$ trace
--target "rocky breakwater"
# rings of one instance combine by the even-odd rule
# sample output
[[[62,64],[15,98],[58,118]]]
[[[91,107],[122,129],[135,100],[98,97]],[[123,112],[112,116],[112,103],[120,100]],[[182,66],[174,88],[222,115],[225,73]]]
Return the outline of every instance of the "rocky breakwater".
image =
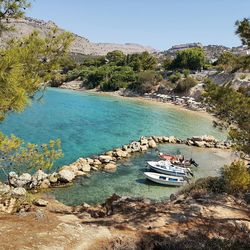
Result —
[[[200,147],[213,148],[228,149],[232,147],[232,143],[229,141],[220,141],[214,138],[213,136],[204,135],[202,136],[194,136],[190,138],[187,138],[186,143],[189,146],[195,146]]]
[[[133,141],[130,143],[106,152],[98,156],[95,156],[91,158],[81,158],[69,165],[61,167],[58,172],[55,172],[48,174],[41,170],[36,171],[33,175],[26,173],[19,175],[13,171],[8,174],[8,184],[1,183],[0,188],[0,197],[9,196],[8,203],[0,201],[0,211],[13,211],[7,207],[14,203],[21,197],[25,197],[27,195],[27,191],[31,191],[51,188],[65,185],[73,182],[74,179],[79,176],[88,177],[92,171],[115,171],[118,165],[121,160],[126,160],[134,154],[143,153],[149,149],[156,148],[158,144],[170,143],[173,144],[185,144],[189,146],[212,148],[217,148],[228,149],[232,146],[230,142],[226,141],[218,141],[212,136],[205,135],[201,136],[194,136],[185,140],[177,138],[173,136],[158,136],[142,137],[137,141]]]

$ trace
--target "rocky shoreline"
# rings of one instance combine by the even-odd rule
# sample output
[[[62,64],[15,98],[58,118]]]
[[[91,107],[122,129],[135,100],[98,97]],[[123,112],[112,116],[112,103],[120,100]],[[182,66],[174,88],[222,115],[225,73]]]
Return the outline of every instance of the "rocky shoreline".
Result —
[[[137,141],[133,141],[129,144],[123,145],[119,148],[108,151],[98,156],[84,158],[80,158],[71,164],[66,166],[62,166],[59,171],[48,174],[41,170],[39,170],[34,174],[24,173],[20,175],[14,172],[10,172],[8,175],[8,184],[0,183],[0,195],[8,195],[13,197],[13,202],[19,200],[17,199],[24,196],[27,194],[27,190],[33,192],[37,190],[45,190],[49,188],[63,186],[72,183],[75,178],[79,176],[85,177],[90,175],[94,171],[115,171],[120,160],[128,159],[128,158],[137,153],[143,153],[149,149],[156,148],[158,144],[170,143],[171,144],[184,144],[191,146],[209,148],[230,149],[232,145],[230,141],[218,141],[212,136],[203,135],[205,136],[194,136],[185,140],[180,139],[173,136],[158,136],[142,137]],[[12,211],[8,208],[1,204],[0,205],[0,210],[10,212]]]

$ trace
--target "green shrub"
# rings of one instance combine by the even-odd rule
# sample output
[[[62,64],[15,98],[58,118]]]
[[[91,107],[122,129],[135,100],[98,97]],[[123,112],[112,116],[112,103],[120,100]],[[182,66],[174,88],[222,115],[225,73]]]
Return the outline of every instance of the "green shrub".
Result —
[[[162,76],[158,72],[152,71],[144,71],[138,73],[136,79],[129,87],[133,90],[140,94],[148,93],[152,91],[158,83],[162,80]]]
[[[68,71],[66,75],[66,79],[67,83],[68,81],[72,81],[76,79],[80,76],[81,70],[77,69],[73,69],[73,70]]]
[[[248,170],[247,167],[243,161],[238,160],[233,162],[229,165],[225,165],[221,170],[221,174],[224,181],[225,186],[225,190],[229,193],[232,193],[243,192],[249,189],[250,185],[250,175]]]
[[[106,60],[109,61],[107,62],[113,65],[121,66],[125,65],[126,56],[122,51],[116,50],[114,51],[108,52],[106,56]]]
[[[176,72],[169,76],[169,80],[173,83],[175,83],[181,79],[181,75],[180,72],[176,71],[178,72]]]
[[[242,80],[246,78],[246,74],[241,74],[240,77],[241,81]]]
[[[190,70],[186,69],[184,69],[183,72],[185,78],[187,78],[190,74]]]
[[[116,91],[120,89],[121,88],[125,88],[127,87],[127,83],[125,82],[123,82],[105,81],[101,83],[100,88],[101,90],[106,91]]]
[[[222,178],[220,177],[208,177],[204,178],[201,178],[197,180],[189,185],[183,188],[180,192],[184,194],[189,194],[193,196],[194,198],[198,196],[203,194],[204,195],[207,193],[221,193],[225,191],[224,186],[224,182]]]
[[[184,69],[197,70],[201,70],[204,66],[206,62],[205,59],[205,53],[203,49],[201,48],[189,48],[191,49],[181,50],[183,51],[178,51],[176,56],[174,60],[172,61],[171,66],[172,69]]]
[[[180,93],[187,92],[193,87],[197,84],[197,81],[191,77],[188,77],[184,79],[179,81],[177,84],[177,85],[174,90],[176,92]]]

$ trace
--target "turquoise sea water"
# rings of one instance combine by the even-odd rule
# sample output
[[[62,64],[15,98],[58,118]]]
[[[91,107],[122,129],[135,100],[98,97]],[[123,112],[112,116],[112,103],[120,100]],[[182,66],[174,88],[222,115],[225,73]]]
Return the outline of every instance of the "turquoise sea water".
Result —
[[[68,205],[78,205],[84,202],[92,204],[104,202],[107,197],[115,193],[124,196],[140,197],[149,198],[158,201],[168,199],[170,195],[178,190],[179,188],[162,186],[147,180],[142,173],[149,170],[146,165],[146,161],[153,160],[159,160],[156,154],[155,150],[149,150],[143,155],[137,155],[128,160],[121,163],[116,172],[110,173],[104,172],[94,173],[88,178],[78,178],[72,186],[66,188],[54,189],[51,193],[59,200]],[[218,175],[220,167],[232,160],[232,156],[230,152],[224,152],[212,149],[208,149],[194,148],[183,145],[161,145],[158,149],[173,154],[183,153],[188,158],[193,157],[199,164],[198,168],[193,167],[192,170],[195,177],[189,181],[191,182],[200,177],[210,176],[214,176]]]
[[[137,139],[143,135],[173,135],[183,138],[194,135],[211,134],[218,138],[224,138],[225,136],[221,131],[217,130],[212,127],[212,120],[197,113],[182,110],[172,107],[155,104],[149,104],[139,100],[131,100],[114,97],[101,96],[92,94],[56,89],[48,89],[45,94],[42,102],[35,102],[22,113],[18,114],[10,114],[4,122],[0,124],[0,130],[7,134],[13,133],[27,141],[35,143],[45,143],[52,139],[60,138],[62,142],[62,146],[65,156],[56,163],[54,169],[64,164],[68,164],[81,157],[99,154],[105,151]],[[139,171],[136,167],[143,158],[139,157],[136,164],[132,163],[133,168],[128,169],[120,169],[113,175],[119,177],[133,175],[133,170]],[[95,178],[99,178],[99,174],[94,174],[84,185],[91,186],[92,181],[95,186],[105,186],[103,182],[109,182],[110,181],[106,178],[109,174],[100,175],[104,178],[100,182],[96,182]],[[101,200],[105,193],[103,190],[104,193],[92,201]],[[122,184],[123,190],[131,186]]]

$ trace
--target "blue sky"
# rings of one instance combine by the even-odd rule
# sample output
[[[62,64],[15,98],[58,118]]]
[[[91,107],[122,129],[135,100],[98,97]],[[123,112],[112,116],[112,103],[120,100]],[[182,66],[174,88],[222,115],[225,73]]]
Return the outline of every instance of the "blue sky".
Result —
[[[240,45],[240,40],[234,33],[235,28],[234,25],[235,21],[244,17],[250,17],[250,0],[145,0],[35,0],[31,9],[27,10],[27,15],[33,17],[46,20],[51,20],[61,27],[87,38],[92,42],[137,43],[151,46],[159,50],[167,49],[173,45],[190,42],[200,42],[204,44],[222,44],[230,47]]]

